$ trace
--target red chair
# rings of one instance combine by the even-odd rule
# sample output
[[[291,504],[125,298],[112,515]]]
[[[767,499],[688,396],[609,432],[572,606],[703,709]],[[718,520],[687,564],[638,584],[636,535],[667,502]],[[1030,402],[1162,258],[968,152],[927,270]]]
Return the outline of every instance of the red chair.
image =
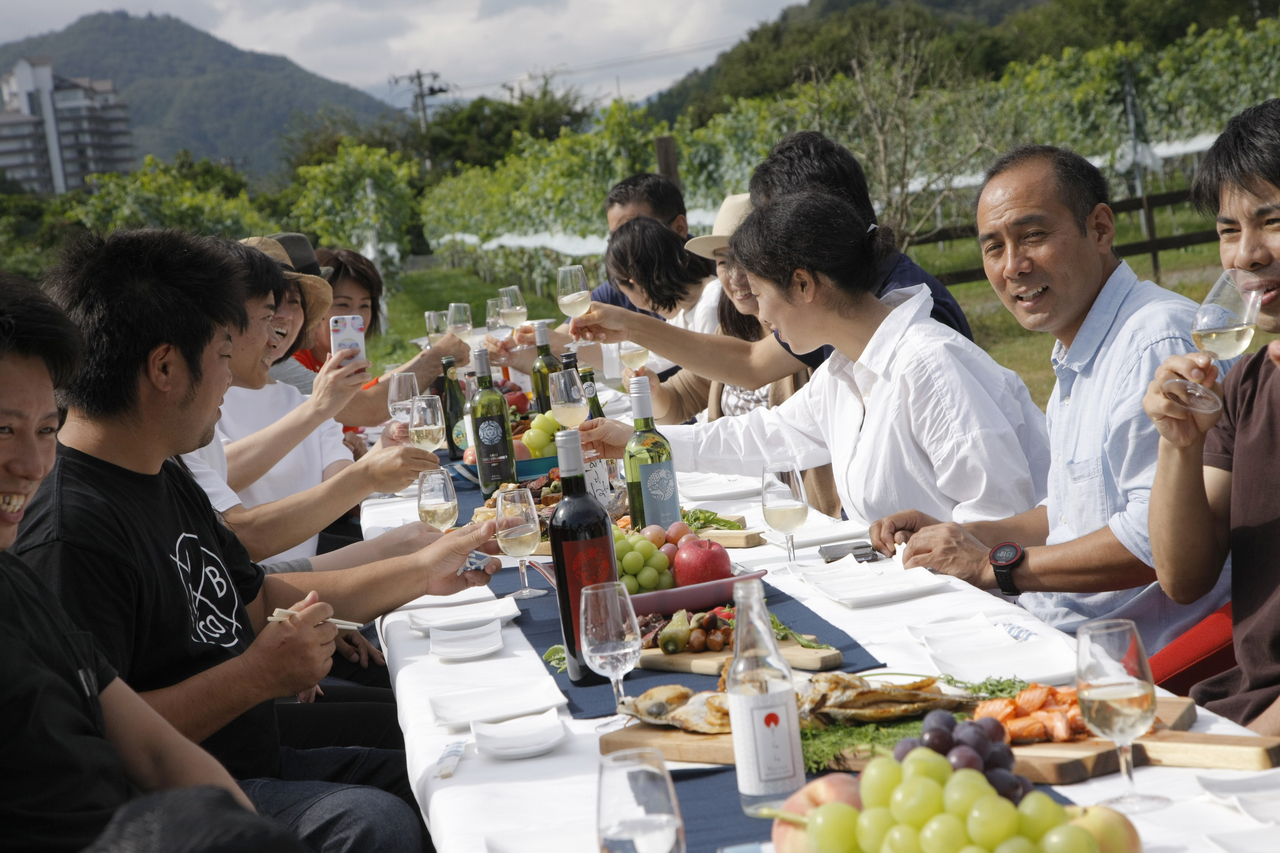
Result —
[[[1152,656],[1149,662],[1156,684],[1180,696],[1187,696],[1193,684],[1234,667],[1236,663],[1232,640],[1232,606],[1230,601]]]

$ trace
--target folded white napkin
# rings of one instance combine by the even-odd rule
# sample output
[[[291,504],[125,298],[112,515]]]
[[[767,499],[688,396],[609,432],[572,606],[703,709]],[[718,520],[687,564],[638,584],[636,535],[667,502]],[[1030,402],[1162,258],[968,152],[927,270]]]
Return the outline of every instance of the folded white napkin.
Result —
[[[865,539],[868,533],[868,525],[864,522],[852,519],[825,525],[803,528],[794,534],[794,547],[804,548],[839,542],[848,542],[860,539]],[[785,547],[786,541],[785,534],[769,531],[763,535],[767,542]]]

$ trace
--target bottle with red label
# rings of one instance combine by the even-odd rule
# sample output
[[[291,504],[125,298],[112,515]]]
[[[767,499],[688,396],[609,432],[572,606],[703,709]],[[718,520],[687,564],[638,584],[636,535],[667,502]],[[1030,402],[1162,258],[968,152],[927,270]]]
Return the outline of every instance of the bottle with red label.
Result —
[[[556,591],[569,677],[575,685],[604,684],[608,680],[588,669],[581,648],[581,597],[584,586],[618,580],[611,519],[599,501],[588,492],[580,434],[575,430],[563,430],[555,435],[563,496],[552,515],[548,528],[556,581]]]
[[[761,809],[780,806],[793,793],[805,784],[796,698],[790,666],[780,652],[764,598],[763,584],[757,579],[734,584],[735,622],[733,635],[734,656],[726,681],[738,784],[742,808],[749,816],[760,816]]]

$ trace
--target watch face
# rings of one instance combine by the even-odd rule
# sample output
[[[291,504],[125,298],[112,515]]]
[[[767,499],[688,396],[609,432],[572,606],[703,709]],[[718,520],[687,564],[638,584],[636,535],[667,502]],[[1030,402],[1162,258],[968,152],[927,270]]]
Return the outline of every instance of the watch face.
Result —
[[[1019,550],[1016,545],[1006,543],[997,547],[992,554],[992,562],[996,564],[1005,564],[1013,560],[1018,556]]]

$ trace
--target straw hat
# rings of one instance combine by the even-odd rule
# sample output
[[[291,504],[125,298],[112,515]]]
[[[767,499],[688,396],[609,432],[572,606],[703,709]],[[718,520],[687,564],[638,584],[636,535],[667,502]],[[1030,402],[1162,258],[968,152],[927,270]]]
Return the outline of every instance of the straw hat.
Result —
[[[729,243],[729,238],[739,225],[752,210],[749,193],[729,195],[721,205],[713,225],[712,234],[689,239],[685,247],[690,253],[714,260],[714,252],[726,248]]]
[[[322,323],[332,304],[332,288],[324,278],[297,271],[289,254],[278,240],[266,237],[250,237],[239,241],[244,245],[255,248],[282,266],[286,279],[296,282],[303,294],[306,307],[304,326],[300,333],[299,340],[306,341],[311,340],[311,336]]]

